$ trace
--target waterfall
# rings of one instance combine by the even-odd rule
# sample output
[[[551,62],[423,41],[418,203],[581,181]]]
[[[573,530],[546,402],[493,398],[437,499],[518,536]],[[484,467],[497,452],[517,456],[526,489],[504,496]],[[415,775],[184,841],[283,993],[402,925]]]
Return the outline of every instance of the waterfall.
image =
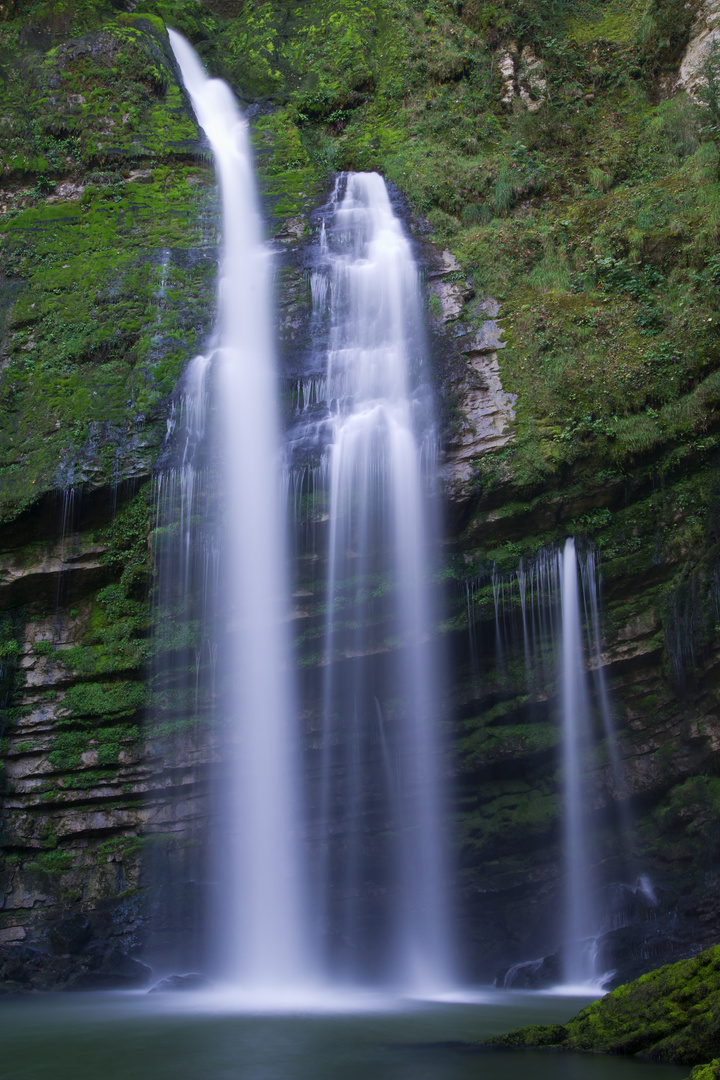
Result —
[[[561,560],[562,587],[561,592],[562,634],[561,673],[561,704],[563,731],[564,818],[567,895],[566,903],[568,948],[565,960],[565,981],[571,984],[581,983],[594,975],[591,956],[583,942],[599,931],[599,921],[595,907],[596,887],[591,879],[591,849],[586,819],[587,810],[583,783],[586,766],[584,758],[592,748],[591,724],[581,620],[577,558],[574,539],[568,537]]]
[[[296,447],[322,447],[322,467],[304,471],[299,486],[325,511],[325,576],[320,735],[316,821],[315,895],[324,968],[329,975],[351,981],[376,980],[418,993],[433,992],[449,984],[450,968],[441,826],[443,807],[441,748],[438,732],[439,681],[437,643],[433,641],[432,489],[435,438],[427,389],[422,380],[424,344],[418,275],[410,246],[379,174],[341,175],[323,215],[317,260],[312,277],[313,320],[328,343],[323,372],[315,371],[312,385],[326,396],[323,412],[300,421],[293,434]],[[315,557],[319,544],[317,527],[309,542]]]
[[[562,868],[564,884],[560,959],[565,985],[588,983],[604,974],[595,970],[596,939],[613,918],[602,899],[608,900],[596,870],[602,858],[599,848],[598,811],[594,789],[599,779],[599,762],[594,758],[602,745],[608,763],[603,776],[609,797],[615,800],[612,822],[605,822],[617,836],[621,870],[638,876],[630,855],[631,826],[622,766],[602,664],[599,604],[599,572],[596,550],[586,545],[579,554],[571,537],[563,545],[540,549],[528,563],[522,560],[514,574],[502,575],[495,568],[485,579],[466,583],[464,600],[470,631],[471,656],[480,661],[476,627],[483,592],[492,597],[495,628],[495,663],[500,692],[505,684],[515,696],[523,689],[513,681],[524,668],[526,697],[522,712],[532,724],[537,719],[558,723],[560,731],[559,753],[562,818]],[[542,961],[516,964],[505,977],[506,985],[526,985],[517,980],[518,972],[531,983]]]
[[[269,252],[263,242],[247,127],[226,84],[207,78],[194,51],[179,34],[169,31],[171,45],[199,122],[212,146],[222,205],[222,243],[216,331],[211,361],[219,412],[217,439],[221,467],[220,586],[214,599],[219,622],[219,710],[223,753],[221,793],[216,815],[221,831],[221,854],[212,870],[214,899],[212,903],[215,963],[227,979],[254,989],[285,990],[310,978],[305,894],[298,830],[302,815],[291,654],[287,625],[288,566],[281,501],[281,442],[277,412],[276,374],[272,343]]]

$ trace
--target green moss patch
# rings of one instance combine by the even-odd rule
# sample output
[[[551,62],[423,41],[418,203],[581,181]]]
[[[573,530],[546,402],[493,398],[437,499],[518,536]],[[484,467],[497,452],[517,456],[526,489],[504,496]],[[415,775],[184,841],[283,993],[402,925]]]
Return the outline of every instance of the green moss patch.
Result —
[[[485,1041],[485,1045],[516,1047],[543,1046],[567,1050],[639,1055],[655,1060],[687,1065],[700,1065],[711,1060],[720,1036],[720,946],[716,946],[691,959],[663,967],[619,988],[585,1009],[565,1025],[527,1027]],[[704,1065],[705,1070],[712,1070],[715,1065]]]

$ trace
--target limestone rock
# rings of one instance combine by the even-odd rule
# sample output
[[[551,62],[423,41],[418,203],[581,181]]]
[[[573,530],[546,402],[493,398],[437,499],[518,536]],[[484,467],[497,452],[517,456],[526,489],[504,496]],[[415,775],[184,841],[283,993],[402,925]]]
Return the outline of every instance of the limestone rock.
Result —
[[[521,69],[519,81],[519,91],[521,100],[529,112],[537,112],[540,108],[545,99],[547,88],[547,81],[543,73],[543,62],[533,54],[529,46],[524,46],[521,55]]]
[[[498,67],[503,83],[503,95],[501,99],[501,104],[505,106],[510,106],[516,94],[515,81],[515,67],[513,58],[509,51],[501,51],[498,58]]]
[[[454,321],[458,319],[466,302],[472,295],[472,289],[468,282],[458,278],[461,268],[455,256],[446,250],[441,253],[441,262],[428,274],[430,294],[435,296],[440,301],[440,309],[438,321],[443,324]]]
[[[720,0],[705,0],[698,12],[692,28],[691,37],[681,63],[677,84],[677,89],[685,89],[691,97],[697,98],[699,89],[706,83],[704,68],[714,49],[720,49]]]
[[[512,107],[514,101],[518,98],[524,107],[530,112],[537,112],[545,100],[547,89],[547,81],[544,75],[543,61],[534,55],[529,46],[524,46],[519,56],[515,44],[511,43],[508,50],[502,50],[498,55],[498,67],[503,83],[503,95],[500,103],[507,108]]]
[[[104,958],[100,967],[96,970],[82,971],[69,978],[68,989],[81,990],[138,989],[145,987],[151,976],[151,969],[140,961],[130,957],[118,950],[114,950]]]
[[[446,492],[452,501],[463,501],[467,496],[475,462],[487,452],[503,447],[514,439],[515,402],[517,396],[503,390],[497,350],[506,347],[500,339],[502,331],[493,317],[484,322],[464,351],[464,362],[457,377],[455,388],[459,404],[459,418],[446,444],[444,460],[441,473]],[[497,315],[498,303],[490,298],[481,305],[487,314]]]
[[[0,945],[19,942],[25,939],[26,935],[26,929],[20,926],[12,926],[0,930]]]

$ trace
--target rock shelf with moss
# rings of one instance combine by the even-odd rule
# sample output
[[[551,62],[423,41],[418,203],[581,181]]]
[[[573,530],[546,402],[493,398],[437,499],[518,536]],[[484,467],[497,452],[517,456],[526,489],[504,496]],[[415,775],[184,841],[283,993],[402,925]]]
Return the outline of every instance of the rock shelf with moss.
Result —
[[[529,1026],[484,1041],[482,1045],[505,1047],[540,1047],[570,1051],[579,1051],[643,1056],[653,1060],[698,1067],[691,1072],[693,1079],[716,1076],[718,1063],[715,1056],[720,1046],[720,945],[689,959],[662,967],[618,988],[582,1011],[565,1025]]]

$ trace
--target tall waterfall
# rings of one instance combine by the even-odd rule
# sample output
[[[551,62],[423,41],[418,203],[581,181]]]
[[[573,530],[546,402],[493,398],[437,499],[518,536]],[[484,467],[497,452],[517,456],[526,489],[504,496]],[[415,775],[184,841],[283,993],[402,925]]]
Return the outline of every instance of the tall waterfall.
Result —
[[[195,111],[213,150],[222,203],[222,243],[216,336],[211,360],[220,414],[218,457],[222,460],[219,594],[216,598],[223,628],[219,635],[220,713],[227,726],[222,740],[225,750],[221,804],[216,819],[222,823],[222,856],[214,870],[214,951],[225,977],[253,988],[286,988],[309,978],[307,915],[298,830],[302,818],[295,707],[287,626],[288,566],[281,501],[281,443],[277,412],[276,374],[272,343],[269,253],[263,243],[247,127],[226,84],[207,78],[194,51],[179,34],[169,31],[171,44]]]
[[[568,538],[561,559],[562,588],[561,593],[562,630],[561,689],[561,705],[563,729],[563,747],[565,854],[567,885],[567,939],[570,943],[565,962],[565,978],[568,983],[581,983],[593,975],[592,960],[582,942],[597,933],[599,928],[596,906],[596,886],[591,879],[591,850],[586,819],[587,809],[584,793],[585,758],[592,746],[591,722],[583,643],[577,559],[574,540]]]
[[[433,621],[431,488],[434,460],[434,432],[421,372],[424,345],[418,277],[410,246],[379,174],[350,174],[340,177],[323,217],[318,261],[311,279],[315,320],[328,342],[324,370],[313,373],[298,408],[324,398],[324,409],[309,408],[294,432],[297,444],[321,446],[322,466],[301,474],[298,491],[309,493],[326,518],[325,616],[322,637],[323,684],[321,690],[316,835],[315,892],[325,969],[336,978],[380,980],[419,993],[436,991],[449,983],[450,969],[441,826],[443,807],[441,751],[437,721],[439,694],[436,642],[432,640]]]

